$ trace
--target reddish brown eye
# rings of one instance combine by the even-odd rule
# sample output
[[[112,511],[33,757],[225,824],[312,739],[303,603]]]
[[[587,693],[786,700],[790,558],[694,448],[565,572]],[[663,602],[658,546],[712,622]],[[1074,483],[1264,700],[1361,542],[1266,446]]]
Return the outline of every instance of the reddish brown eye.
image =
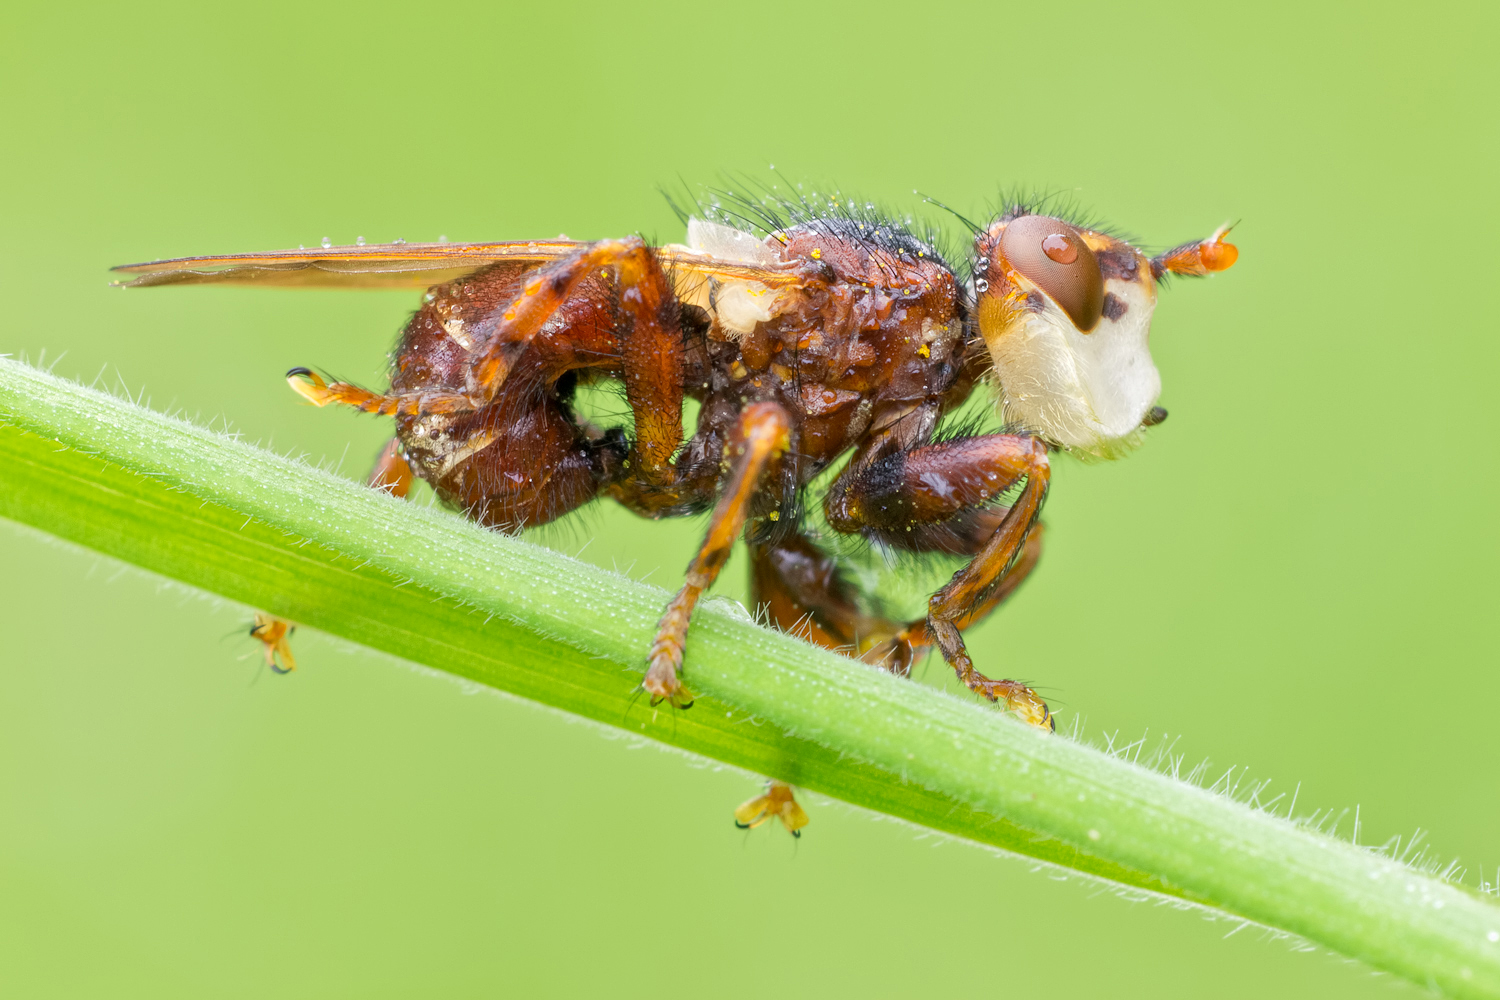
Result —
[[[1060,220],[1044,216],[1031,215],[1018,218],[1008,223],[1000,239],[1000,252],[1012,268],[1034,283],[1063,309],[1078,330],[1087,333],[1097,325],[1102,314],[1104,299],[1103,279],[1095,256],[1074,227]]]

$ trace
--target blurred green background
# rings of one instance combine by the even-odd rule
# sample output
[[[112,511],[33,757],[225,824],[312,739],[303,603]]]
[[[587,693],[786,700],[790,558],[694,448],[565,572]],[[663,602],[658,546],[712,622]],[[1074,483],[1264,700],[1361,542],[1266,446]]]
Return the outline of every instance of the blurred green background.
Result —
[[[1425,829],[1436,854],[1493,883],[1500,860],[1495,399],[1495,14],[1479,5],[928,4],[178,5],[10,8],[0,36],[0,349],[136,394],[361,475],[388,431],[382,421],[300,406],[279,376],[299,363],[374,382],[414,295],[211,289],[122,292],[105,287],[107,265],[157,257],[355,241],[679,235],[658,184],[711,182],[727,169],[821,181],[908,208],[916,187],[974,215],[1018,182],[1068,193],[1155,247],[1202,235],[1233,217],[1242,261],[1227,275],[1169,289],[1153,339],[1171,418],[1135,456],[1110,466],[1061,461],[1048,511],[1048,550],[1036,578],[971,640],[979,661],[1034,680],[1086,733],[1178,738],[1178,750],[1298,791],[1298,812],[1360,806],[1361,843]],[[8,526],[0,530],[0,992],[15,996],[781,995],[1380,996],[1415,991],[1324,954],[1079,883],[816,800],[806,837],[735,832],[728,812],[758,784],[303,632],[294,676],[265,675],[243,631],[249,614]],[[546,540],[674,587],[700,529],[596,509]],[[738,560],[720,590],[744,593]]]

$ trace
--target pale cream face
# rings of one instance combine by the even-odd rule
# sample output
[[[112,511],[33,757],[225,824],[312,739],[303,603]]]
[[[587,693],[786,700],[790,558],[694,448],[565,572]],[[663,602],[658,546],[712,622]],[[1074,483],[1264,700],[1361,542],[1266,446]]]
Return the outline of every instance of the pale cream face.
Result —
[[[1148,260],[1127,245],[1091,232],[1074,231],[1084,244],[1110,255],[1102,275],[1103,311],[1081,319],[1085,329],[1044,285],[1066,298],[1071,289],[1060,286],[1045,273],[1038,282],[1020,271],[1003,251],[998,238],[988,243],[989,266],[976,281],[980,327],[992,358],[1004,421],[1062,447],[1098,457],[1114,457],[1137,442],[1142,423],[1159,398],[1162,383],[1149,351],[1149,327],[1157,295]],[[1121,260],[1135,266],[1122,269]]]

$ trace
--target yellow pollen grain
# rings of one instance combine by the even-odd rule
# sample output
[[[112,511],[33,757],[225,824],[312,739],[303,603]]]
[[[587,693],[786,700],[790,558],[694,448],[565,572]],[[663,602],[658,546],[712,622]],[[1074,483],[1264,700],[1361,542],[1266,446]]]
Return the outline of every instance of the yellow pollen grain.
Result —
[[[917,350],[919,355],[924,358],[929,358],[931,353],[929,348],[925,343]]]
[[[821,259],[822,253],[821,248],[814,248],[811,252],[811,257],[816,260]]]
[[[768,516],[769,520],[773,521],[779,521],[779,511],[771,511]]]

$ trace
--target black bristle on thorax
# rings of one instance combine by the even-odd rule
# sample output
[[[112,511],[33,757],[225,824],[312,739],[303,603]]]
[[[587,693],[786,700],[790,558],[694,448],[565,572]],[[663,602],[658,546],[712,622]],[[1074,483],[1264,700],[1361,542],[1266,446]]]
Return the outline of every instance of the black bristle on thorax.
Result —
[[[799,184],[790,192],[758,180],[741,178],[731,187],[705,187],[699,195],[685,189],[681,197],[671,192],[664,192],[671,207],[684,225],[694,216],[767,238],[800,227],[825,233],[831,238],[858,241],[894,256],[932,260],[953,272],[950,262],[955,256],[944,231],[924,219],[895,211],[873,202],[851,197],[834,186],[821,190],[805,190]]]

